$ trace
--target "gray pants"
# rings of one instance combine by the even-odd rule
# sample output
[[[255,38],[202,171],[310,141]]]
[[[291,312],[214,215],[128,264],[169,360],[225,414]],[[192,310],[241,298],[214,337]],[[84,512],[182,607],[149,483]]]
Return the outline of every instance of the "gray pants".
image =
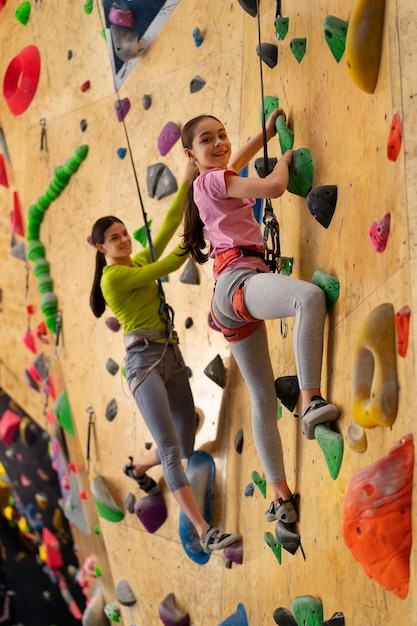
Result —
[[[175,344],[166,348],[165,344],[150,343],[147,347],[135,346],[126,351],[126,374],[130,386],[134,391],[134,398],[146,424],[157,445],[156,454],[161,463],[165,480],[170,491],[174,491],[189,484],[180,460],[191,457],[194,447],[196,424],[196,416],[194,403],[186,369],[179,347]],[[135,380],[137,375],[141,381],[137,386]],[[147,372],[143,379],[140,375],[143,371]],[[158,361],[157,367],[151,367]]]
[[[216,318],[226,327],[235,328],[244,324],[232,310],[232,299],[236,288],[245,280],[244,302],[248,313],[256,319],[269,320],[295,316],[293,343],[298,380],[301,389],[310,389],[320,387],[323,345],[323,335],[326,312],[326,304],[324,292],[318,287],[310,283],[279,274],[261,273],[251,270],[238,269],[221,273],[217,281],[213,301],[213,311]],[[255,445],[268,482],[279,482],[285,479],[285,473],[281,441],[277,424],[277,399],[265,325],[263,323],[254,333],[239,341],[230,343],[230,348],[248,388],[252,409],[252,426]]]

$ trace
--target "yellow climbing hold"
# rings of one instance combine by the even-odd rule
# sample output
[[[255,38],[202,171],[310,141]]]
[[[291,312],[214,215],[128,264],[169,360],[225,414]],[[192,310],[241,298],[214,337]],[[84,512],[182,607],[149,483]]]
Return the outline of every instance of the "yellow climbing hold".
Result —
[[[394,309],[391,303],[384,303],[373,310],[366,319],[358,335],[353,352],[352,393],[352,410],[354,421],[364,428],[371,428],[377,426],[391,426],[395,420],[397,412],[398,394],[396,356]]]
[[[350,448],[355,451],[361,453],[366,451],[367,447],[367,442],[366,431],[360,425],[353,421],[348,427],[346,433],[346,440]]]

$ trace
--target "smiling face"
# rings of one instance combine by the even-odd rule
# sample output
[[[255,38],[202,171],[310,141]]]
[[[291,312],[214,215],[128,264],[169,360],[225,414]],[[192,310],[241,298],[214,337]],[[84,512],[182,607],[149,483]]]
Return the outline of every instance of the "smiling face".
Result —
[[[103,253],[111,264],[131,264],[130,257],[132,250],[132,240],[124,224],[119,222],[115,222],[107,228],[104,234],[104,242],[97,244],[97,248]]]
[[[231,155],[231,144],[223,125],[216,119],[209,117],[204,117],[196,123],[193,129],[193,138],[191,147],[185,147],[185,152],[190,159],[193,160],[201,173],[214,168],[219,168],[226,169]]]

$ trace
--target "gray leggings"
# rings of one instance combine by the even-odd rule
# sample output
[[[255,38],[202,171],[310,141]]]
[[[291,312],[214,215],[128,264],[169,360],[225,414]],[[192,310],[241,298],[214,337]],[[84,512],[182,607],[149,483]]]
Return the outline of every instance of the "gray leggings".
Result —
[[[191,457],[194,447],[196,424],[196,413],[187,373],[181,353],[177,345],[167,346],[164,354],[165,344],[149,343],[148,347],[133,347],[126,352],[126,373],[131,389],[134,389],[134,398],[145,422],[157,445],[156,454],[161,463],[165,480],[170,491],[174,491],[189,484],[180,460]],[[136,387],[135,377],[155,364],[159,360],[157,366],[150,370]]]
[[[213,301],[213,312],[218,321],[228,328],[234,328],[244,325],[232,310],[232,298],[237,287],[245,280],[244,302],[248,313],[256,319],[268,320],[295,316],[293,342],[298,380],[301,389],[310,389],[320,387],[323,345],[323,335],[326,312],[326,304],[324,292],[318,287],[310,283],[279,274],[260,273],[255,270],[239,269],[223,272],[217,280]],[[272,483],[279,482],[285,479],[282,445],[277,424],[277,399],[265,325],[263,323],[254,333],[239,341],[230,343],[230,348],[248,388],[252,409],[252,428],[255,445],[268,481]]]

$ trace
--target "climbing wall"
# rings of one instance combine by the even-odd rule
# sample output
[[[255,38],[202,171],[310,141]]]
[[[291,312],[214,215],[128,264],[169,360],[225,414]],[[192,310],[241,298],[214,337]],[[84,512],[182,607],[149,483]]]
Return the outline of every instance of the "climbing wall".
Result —
[[[26,371],[40,352],[45,355],[56,396],[66,391],[74,434],[66,433],[69,460],[76,464],[76,477],[86,529],[74,528],[81,562],[93,551],[99,558],[106,604],[115,601],[115,586],[126,578],[138,601],[131,609],[136,623],[159,624],[158,605],[171,592],[195,625],[214,626],[229,618],[243,602],[249,624],[273,624],[277,607],[292,611],[292,600],[307,595],[322,601],[324,620],[341,611],[347,624],[417,624],[416,551],[411,547],[408,590],[403,598],[368,576],[343,539],[344,510],[353,475],[386,457],[396,444],[415,431],[416,364],[414,347],[416,216],[416,155],[415,72],[411,47],[416,35],[416,10],[411,0],[386,5],[379,76],[373,94],[360,90],[349,74],[344,55],[338,64],[325,41],[323,23],[330,14],[348,22],[355,2],[282,3],[281,14],[290,18],[286,38],[275,39],[276,2],[260,0],[261,40],[277,47],[279,60],[273,68],[263,63],[264,95],[278,96],[294,134],[294,148],[309,148],[314,165],[313,186],[337,185],[337,206],[329,227],[324,229],[308,210],[305,198],[288,193],[272,204],[280,224],[282,254],[294,257],[293,275],[308,280],[320,268],[340,279],[340,296],[327,315],[322,390],[342,411],[336,427],[346,441],[339,475],[333,480],[317,441],[306,441],[298,420],[283,406],[280,426],[290,487],[301,494],[299,530],[305,555],[283,551],[280,564],[263,536],[275,530],[263,520],[269,502],[256,487],[252,497],[244,495],[253,471],[263,473],[251,438],[249,395],[222,338],[206,324],[213,284],[210,263],[198,268],[199,284],[183,282],[181,269],[163,285],[168,300],[173,307],[182,350],[191,373],[190,383],[203,420],[196,445],[211,454],[216,464],[214,523],[243,535],[244,563],[227,568],[221,555],[212,555],[204,566],[193,562],[185,553],[179,538],[179,509],[169,495],[159,468],[151,473],[161,483],[167,507],[167,521],[151,534],[123,504],[134,484],[120,471],[130,455],[140,456],[152,442],[123,378],[123,340],[105,324],[110,312],[97,321],[88,307],[96,254],[87,241],[94,220],[106,214],[117,214],[132,232],[143,226],[140,198],[156,232],[172,196],[160,200],[147,194],[147,168],[163,162],[179,183],[186,164],[178,142],[163,158],[158,151],[157,138],[167,121],[182,125],[195,114],[211,113],[223,120],[235,148],[259,131],[261,98],[257,19],[245,12],[237,0],[181,0],[116,93],[112,65],[103,33],[106,27],[105,3],[96,2],[88,13],[83,3],[34,0],[26,26],[15,18],[18,0],[0,1],[1,81],[15,56],[33,78],[33,61],[25,64],[20,53],[33,44],[39,51],[40,67],[31,102],[21,114],[13,113],[2,92],[0,102],[1,147],[8,186],[0,185],[0,385],[19,406],[53,435],[47,416],[54,406],[53,394],[29,386]],[[345,438],[354,419],[352,385],[359,367],[354,357],[365,341],[364,327],[370,313],[386,302],[396,315],[405,305],[411,309],[408,349],[404,357],[396,353],[398,410],[391,427],[366,428],[367,450],[358,454]],[[39,241],[50,266],[51,291],[63,318],[57,335],[53,317],[43,334],[45,304],[29,253],[36,254],[27,238],[32,207],[50,191],[50,203],[38,218]],[[295,374],[292,344],[293,319],[286,319],[286,336],[279,322],[267,323],[275,377]],[[377,345],[366,361],[366,376],[375,380],[374,396],[383,397],[389,377],[379,374],[380,358],[392,349],[380,328],[371,324],[368,333]],[[124,519],[115,523],[97,515],[90,483],[101,475]],[[397,112],[403,123],[403,141],[397,161],[387,159],[387,144],[392,119]],[[377,252],[370,242],[369,228],[390,213],[390,232],[385,251]],[[224,388],[203,373],[218,356],[227,370]],[[291,50],[292,40],[306,39],[305,55],[299,63]],[[241,455],[234,448],[235,435],[242,428],[244,437]],[[113,421],[106,418],[106,410],[113,399],[118,409]],[[268,143],[269,156],[279,156],[278,139]],[[134,623],[128,608],[121,607],[123,624]],[[31,330],[36,354],[22,341]],[[114,376],[105,367],[110,357],[119,367]],[[396,558],[400,550],[389,543],[387,560]],[[121,122],[117,113],[128,100],[130,109]],[[198,28],[203,42],[197,47],[193,29]],[[16,217],[20,211],[23,231],[16,228]],[[381,474],[376,487],[384,487],[386,474]],[[143,96],[150,96],[151,108],[144,108]],[[61,174],[61,187],[50,188]],[[397,533],[407,537],[407,523]],[[203,88],[192,92],[196,78]]]

